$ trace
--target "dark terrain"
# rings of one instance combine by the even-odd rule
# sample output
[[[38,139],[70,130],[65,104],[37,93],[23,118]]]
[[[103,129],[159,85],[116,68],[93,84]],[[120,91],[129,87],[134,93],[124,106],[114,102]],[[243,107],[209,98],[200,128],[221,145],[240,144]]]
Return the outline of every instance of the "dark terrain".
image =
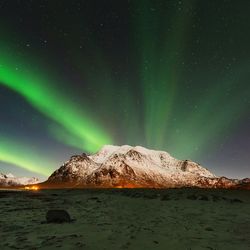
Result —
[[[93,189],[75,190],[65,189],[63,190],[17,191],[0,190],[0,205],[1,209],[0,226],[0,249],[91,249],[95,250],[102,249],[137,249],[174,249],[178,250],[189,249],[250,249],[250,192],[245,190],[191,189],[167,189],[163,190],[155,189]],[[51,209],[67,210],[73,220],[68,223],[46,223],[46,212]]]

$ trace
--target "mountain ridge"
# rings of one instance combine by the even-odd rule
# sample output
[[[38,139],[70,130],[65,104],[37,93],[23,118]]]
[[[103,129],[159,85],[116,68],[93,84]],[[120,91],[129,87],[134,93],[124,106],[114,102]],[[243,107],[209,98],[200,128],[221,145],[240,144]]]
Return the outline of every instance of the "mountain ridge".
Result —
[[[85,154],[73,156],[51,175],[43,185],[53,186],[64,185],[69,187],[106,188],[164,188],[187,187],[214,188],[234,188],[242,184],[240,180],[223,177],[218,177],[199,164],[189,160],[178,160],[174,158],[168,153],[164,151],[151,150],[140,146],[134,146],[125,145],[121,146],[105,145],[97,153],[90,155]],[[249,184],[245,179],[245,187]]]
[[[34,177],[17,177],[10,173],[6,174],[0,173],[0,187],[15,187],[19,186],[28,185],[36,184],[40,182],[38,178]]]

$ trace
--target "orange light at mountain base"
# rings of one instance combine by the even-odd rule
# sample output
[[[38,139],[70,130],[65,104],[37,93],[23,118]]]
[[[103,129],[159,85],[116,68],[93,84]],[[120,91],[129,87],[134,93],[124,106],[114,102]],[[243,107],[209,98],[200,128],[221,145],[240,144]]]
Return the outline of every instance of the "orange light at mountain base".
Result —
[[[25,188],[23,189],[28,190],[35,191],[39,189],[37,186],[25,186]]]

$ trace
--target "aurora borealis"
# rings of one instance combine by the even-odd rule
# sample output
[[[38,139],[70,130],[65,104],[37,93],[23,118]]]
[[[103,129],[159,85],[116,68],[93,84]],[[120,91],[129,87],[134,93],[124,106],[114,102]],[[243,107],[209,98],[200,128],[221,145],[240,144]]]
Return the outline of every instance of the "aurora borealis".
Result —
[[[168,151],[172,155],[180,159],[193,159],[217,174],[238,177],[250,176],[250,57],[250,4],[245,0],[204,1],[194,0],[178,1],[150,0],[112,1],[50,1],[44,0],[2,1],[0,3],[0,164],[0,172],[15,172],[21,175],[36,175],[47,176],[71,155],[83,152],[95,152],[104,144],[120,144],[140,145],[150,148]]]
[[[104,133],[99,131],[96,124],[91,121],[84,112],[77,112],[80,108],[68,101],[66,96],[60,95],[60,90],[53,88],[53,84],[48,80],[43,77],[33,73],[31,69],[24,62],[20,62],[21,68],[14,68],[11,66],[17,64],[17,59],[14,58],[8,63],[9,56],[5,56],[3,50],[2,52],[0,74],[1,84],[15,91],[21,95],[37,110],[59,124],[65,129],[64,134],[70,131],[70,140],[65,139],[65,142],[77,147],[81,149],[84,148],[89,151],[96,150],[105,143],[111,142],[109,139]],[[78,142],[73,138],[78,137]],[[65,136],[59,136],[64,140]],[[83,111],[84,107],[80,109]]]

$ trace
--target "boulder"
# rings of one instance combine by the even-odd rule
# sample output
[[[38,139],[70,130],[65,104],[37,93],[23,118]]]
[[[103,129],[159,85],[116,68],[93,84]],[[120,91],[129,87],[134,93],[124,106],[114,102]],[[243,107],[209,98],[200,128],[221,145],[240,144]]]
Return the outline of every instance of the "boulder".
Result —
[[[72,221],[69,214],[66,210],[49,210],[46,215],[47,224],[48,223],[68,223]]]

